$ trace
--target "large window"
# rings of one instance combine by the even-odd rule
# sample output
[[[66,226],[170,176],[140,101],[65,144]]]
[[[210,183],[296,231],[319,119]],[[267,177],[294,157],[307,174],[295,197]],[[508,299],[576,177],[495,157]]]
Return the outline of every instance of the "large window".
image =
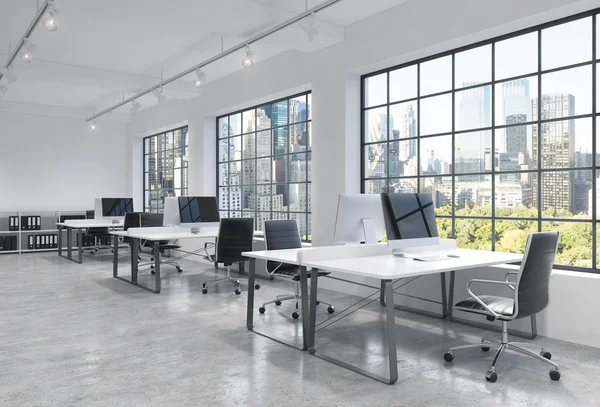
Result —
[[[162,213],[164,209],[164,197],[186,196],[188,185],[188,151],[187,134],[188,130],[187,126],[144,138],[144,211],[154,213]]]
[[[456,237],[459,247],[522,253],[529,232],[560,230],[561,236],[556,265],[584,271],[596,271],[600,266],[596,256],[598,243],[596,218],[600,216],[598,188],[600,173],[598,134],[600,82],[599,78],[600,34],[597,27],[599,9],[590,12],[367,75],[362,77],[362,188],[364,193],[397,192],[431,192],[434,198],[440,237]]]
[[[217,159],[218,165],[217,175],[218,195],[222,217],[251,217],[255,219],[255,228],[262,231],[264,220],[289,219],[297,220],[303,240],[311,240],[311,206],[310,193],[311,171],[311,93],[304,93],[226,115],[217,118],[217,130],[218,144]]]

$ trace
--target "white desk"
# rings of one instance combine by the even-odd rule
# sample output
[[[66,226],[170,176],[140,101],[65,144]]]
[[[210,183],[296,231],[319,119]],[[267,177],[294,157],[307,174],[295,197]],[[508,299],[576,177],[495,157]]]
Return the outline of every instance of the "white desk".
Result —
[[[191,228],[167,227],[149,227],[145,228],[131,228],[126,231],[120,231],[110,232],[113,236],[113,277],[125,281],[149,291],[156,293],[160,293],[161,289],[160,265],[161,263],[160,242],[188,239],[209,238],[216,238],[218,235],[218,229],[216,228],[201,232],[197,234],[191,232]],[[138,262],[137,262],[141,241],[154,242],[153,249],[155,280],[154,288],[147,287],[138,283]],[[118,248],[119,238],[124,238],[129,239],[131,250],[131,280],[124,279],[118,275]]]
[[[85,229],[92,228],[105,228],[114,229],[123,227],[123,221],[118,221],[116,224],[110,221],[99,219],[80,219],[76,220],[66,220],[63,222],[56,223],[58,230],[58,254],[59,256],[75,262],[81,264],[83,260],[83,240],[82,236]],[[78,246],[78,260],[72,259],[72,233],[74,229],[76,231]],[[62,232],[65,228],[67,232],[67,256],[62,255]]]

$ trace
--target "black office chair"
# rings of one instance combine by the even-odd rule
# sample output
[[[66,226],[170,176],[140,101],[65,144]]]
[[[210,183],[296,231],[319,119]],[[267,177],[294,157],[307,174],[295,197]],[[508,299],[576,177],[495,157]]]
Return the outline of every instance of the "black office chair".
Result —
[[[546,308],[549,302],[549,281],[557,250],[559,239],[559,232],[542,232],[529,235],[525,251],[525,255],[519,271],[511,271],[506,274],[505,281],[473,279],[466,285],[470,297],[457,303],[453,309],[485,315],[489,321],[500,320],[502,324],[501,339],[482,338],[480,343],[453,347],[443,356],[447,363],[454,359],[453,351],[461,349],[481,347],[482,351],[489,351],[490,346],[499,346],[490,368],[486,373],[486,379],[491,382],[498,380],[495,370],[498,360],[506,349],[516,351],[550,364],[553,368],[549,373],[551,379],[556,381],[560,379],[559,365],[550,360],[551,356],[550,352],[543,350],[538,354],[524,348],[536,345],[529,343],[508,342],[507,321],[524,318],[540,312]],[[514,293],[514,297],[510,298],[487,295],[475,295],[470,288],[473,283],[481,283],[498,284],[508,286]],[[510,275],[517,275],[516,281],[509,281]]]
[[[113,252],[112,247],[110,243],[112,236],[109,232],[109,228],[105,227],[91,227],[86,230],[85,234],[93,238],[94,246],[90,253],[91,254],[96,255],[100,250],[107,249],[105,250],[111,249],[111,252]],[[86,210],[86,219],[94,219],[95,210]]]
[[[232,278],[230,272],[230,266],[235,263],[245,262],[249,259],[240,253],[252,251],[254,228],[253,223],[255,219],[249,218],[225,218],[220,221],[219,231],[214,255],[210,255],[210,261],[224,264],[227,269],[227,273],[226,277],[211,280],[207,282],[203,283],[203,294],[207,294],[209,286],[225,282],[229,282],[234,285],[236,294],[241,294],[240,285],[240,281]],[[256,289],[260,288],[260,284],[255,284]]]
[[[264,222],[264,233],[265,245],[267,250],[297,249],[302,247],[298,226],[296,220],[273,220]],[[292,314],[292,319],[298,319],[300,315],[299,310],[298,303],[301,298],[299,287],[300,279],[300,267],[297,265],[280,263],[271,261],[267,261],[266,266],[267,272],[272,275],[276,274],[290,279],[295,282],[295,290],[293,295],[280,295],[274,300],[263,303],[259,310],[262,315],[266,310],[266,305],[273,303],[278,306],[285,300],[295,300],[296,305],[296,309]],[[331,314],[335,312],[335,308],[330,304],[317,299],[317,304],[322,303],[328,306],[327,311]],[[319,270],[317,275],[324,276],[330,274],[329,272]],[[308,272],[308,278],[312,277],[310,269]]]
[[[141,227],[163,227],[163,221],[164,215],[161,213],[141,213],[141,219],[140,221]],[[168,250],[176,250],[181,248],[181,246],[170,241],[159,241],[160,249],[160,253],[163,254]],[[173,265],[180,274],[183,271],[179,264],[175,261],[161,256],[161,265]],[[154,242],[142,242],[142,247],[149,248],[153,250]],[[152,275],[155,274],[154,268],[154,264],[150,265]],[[151,257],[151,261],[154,262],[154,257]]]
[[[126,231],[130,228],[137,228],[141,227],[141,222],[140,218],[142,213],[140,212],[130,212],[125,214],[123,226],[123,230]],[[129,244],[131,243],[131,239],[126,236],[121,237],[121,242]],[[141,256],[138,255],[138,263],[140,259],[141,261]]]

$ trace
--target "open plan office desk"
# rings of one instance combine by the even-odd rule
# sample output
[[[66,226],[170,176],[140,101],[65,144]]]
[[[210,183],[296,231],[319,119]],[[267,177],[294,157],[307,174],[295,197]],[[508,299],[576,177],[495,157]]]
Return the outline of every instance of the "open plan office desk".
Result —
[[[123,227],[123,221],[121,221],[114,223],[108,220],[80,219],[82,220],[67,220],[56,224],[58,229],[58,255],[62,257],[80,264],[83,262],[83,235],[85,230],[89,228],[104,228],[115,229]],[[73,259],[72,254],[72,234],[74,230],[76,231],[78,250],[78,260]],[[63,255],[62,235],[63,229],[66,229],[67,237],[67,256]]]
[[[307,306],[309,311],[308,325],[303,316],[303,340],[311,354],[330,362],[387,384],[394,384],[398,378],[394,298],[394,284],[405,279],[428,275],[517,262],[522,260],[523,255],[497,252],[457,249],[454,253],[460,257],[434,261],[421,261],[393,256],[390,249],[385,245],[345,245],[313,248],[309,249],[297,249],[295,261],[287,250],[242,253],[246,256],[301,265],[301,287],[303,294],[308,290],[302,286],[307,283],[306,275],[308,267],[313,269],[310,286],[310,303],[305,305],[304,296],[302,304],[304,314]],[[382,304],[386,306],[386,316],[388,351],[389,378],[378,375],[348,363],[326,355],[317,351],[315,341],[317,331],[316,320],[316,302],[318,294],[318,269],[331,272],[331,277],[352,283],[355,282],[343,278],[349,276],[377,279],[381,281],[381,289],[385,294],[385,303],[382,293],[376,290]],[[253,299],[249,294],[248,303],[248,329],[252,330],[252,315]],[[335,316],[326,320],[335,323],[345,316],[345,310],[337,312]],[[444,297],[441,306],[452,309],[452,291],[448,302]],[[254,267],[251,261],[250,272],[250,286],[253,282]],[[451,291],[454,285],[451,280]]]

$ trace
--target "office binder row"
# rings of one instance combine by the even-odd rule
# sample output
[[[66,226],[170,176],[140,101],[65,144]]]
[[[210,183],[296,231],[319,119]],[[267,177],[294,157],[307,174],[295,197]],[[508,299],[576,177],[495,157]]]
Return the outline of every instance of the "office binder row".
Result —
[[[58,248],[58,234],[37,234],[35,235],[28,235],[28,250],[47,249]]]
[[[0,251],[17,251],[18,249],[18,239],[16,235],[10,235],[8,236],[0,236]]]
[[[9,216],[9,231],[18,231],[19,229],[19,217],[17,216]]]
[[[21,230],[41,230],[41,216],[21,216]]]

